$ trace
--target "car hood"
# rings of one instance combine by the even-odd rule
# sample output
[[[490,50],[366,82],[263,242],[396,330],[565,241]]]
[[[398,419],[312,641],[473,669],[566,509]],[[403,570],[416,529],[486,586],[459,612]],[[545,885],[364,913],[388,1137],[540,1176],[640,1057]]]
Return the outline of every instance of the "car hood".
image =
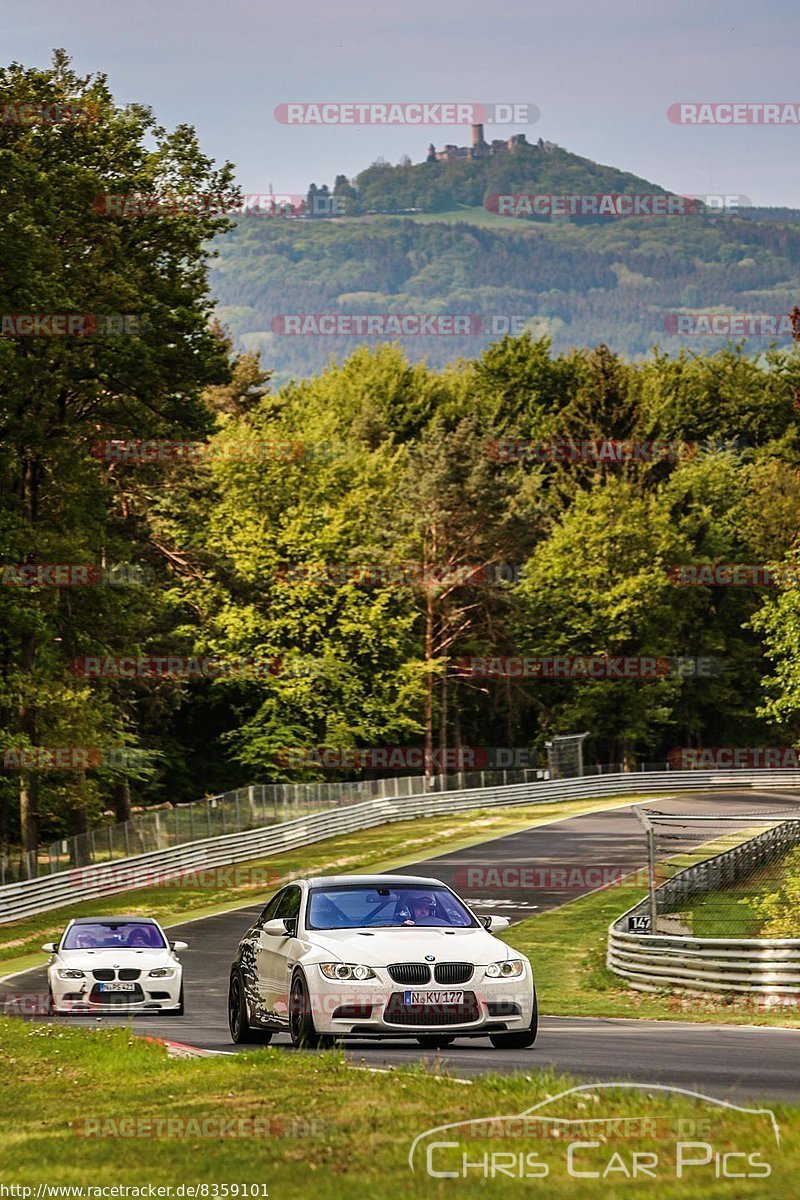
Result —
[[[154,967],[174,964],[175,960],[170,950],[166,948],[158,949],[127,950],[109,949],[92,951],[81,949],[60,951],[56,959],[65,966],[73,968],[84,968],[89,970],[115,968],[151,969]]]
[[[472,928],[447,931],[442,928],[433,927],[424,929],[406,928],[376,930],[369,933],[352,929],[309,931],[307,935],[312,945],[344,961],[382,967],[397,962],[423,962],[426,955],[434,955],[436,962],[469,962],[480,964],[503,960],[517,953],[482,929]]]

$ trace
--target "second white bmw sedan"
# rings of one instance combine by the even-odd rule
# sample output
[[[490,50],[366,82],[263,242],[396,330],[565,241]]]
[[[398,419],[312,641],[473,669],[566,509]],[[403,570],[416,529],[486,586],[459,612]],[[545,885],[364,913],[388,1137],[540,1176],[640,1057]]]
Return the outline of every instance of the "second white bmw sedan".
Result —
[[[508,927],[503,917],[478,918],[452,890],[438,880],[396,875],[354,876],[343,875],[293,881],[274,896],[241,941],[231,970],[229,989],[229,1026],[234,1043],[269,1041],[274,1031],[289,1031],[294,1046],[320,1046],[342,1038],[413,1038],[429,1049],[447,1045],[457,1037],[488,1037],[497,1048],[525,1048],[536,1040],[538,1016],[532,968],[527,958],[493,937],[491,932]]]
[[[76,918],[70,921],[59,943],[47,943],[42,948],[51,955],[47,970],[51,1012],[61,1014],[159,1011],[181,1016],[184,1012],[183,969],[176,953],[187,948],[184,942],[169,943],[159,924],[154,919],[133,916],[119,917]]]

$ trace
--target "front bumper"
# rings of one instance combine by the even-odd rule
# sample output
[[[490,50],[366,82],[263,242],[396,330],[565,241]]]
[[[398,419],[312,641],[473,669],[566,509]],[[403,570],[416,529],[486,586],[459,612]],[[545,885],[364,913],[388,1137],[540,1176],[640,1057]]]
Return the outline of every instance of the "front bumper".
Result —
[[[409,1038],[425,1035],[487,1036],[491,1033],[522,1031],[530,1026],[534,1003],[534,984],[529,974],[514,980],[472,980],[461,987],[450,989],[435,985],[425,987],[407,988],[390,980],[350,985],[326,980],[316,971],[317,978],[308,980],[314,1025],[318,1033],[343,1036]],[[406,994],[409,990],[419,993],[423,1000],[426,994],[459,991],[462,995],[462,1003],[407,1003]]]
[[[101,992],[98,982],[88,977],[83,980],[60,980],[54,972],[49,972],[49,981],[52,998],[52,1009],[55,1015],[86,1014],[125,1014],[144,1012],[172,1011],[179,1008],[182,978],[181,972],[172,978],[160,979],[141,978],[135,982],[135,990],[131,992]]]

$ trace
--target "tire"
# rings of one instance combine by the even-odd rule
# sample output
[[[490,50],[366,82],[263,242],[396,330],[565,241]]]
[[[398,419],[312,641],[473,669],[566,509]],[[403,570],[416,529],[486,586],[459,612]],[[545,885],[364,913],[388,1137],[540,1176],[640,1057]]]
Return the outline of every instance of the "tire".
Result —
[[[333,1038],[327,1035],[320,1035],[315,1029],[307,984],[302,974],[297,972],[292,981],[289,1006],[289,1028],[292,1044],[297,1049],[318,1049],[330,1047],[333,1043]]]
[[[490,1042],[496,1049],[524,1049],[533,1045],[536,1041],[538,1029],[538,1003],[536,994],[534,990],[532,1015],[530,1025],[526,1030],[515,1032],[490,1035]]]
[[[456,1036],[436,1035],[419,1035],[416,1040],[423,1049],[432,1049],[434,1050],[446,1048],[454,1042]]]
[[[244,983],[240,972],[236,970],[231,974],[229,986],[228,1005],[228,1015],[231,1040],[236,1044],[268,1044],[273,1034],[269,1030],[254,1029],[249,1022],[246,1005]]]
[[[184,990],[183,982],[182,981],[179,997],[178,1007],[171,1011],[171,1015],[178,1016],[183,1016],[185,1013]]]
[[[52,1016],[57,1015],[55,1007],[53,993],[51,988],[48,988],[48,1011],[47,1015]]]

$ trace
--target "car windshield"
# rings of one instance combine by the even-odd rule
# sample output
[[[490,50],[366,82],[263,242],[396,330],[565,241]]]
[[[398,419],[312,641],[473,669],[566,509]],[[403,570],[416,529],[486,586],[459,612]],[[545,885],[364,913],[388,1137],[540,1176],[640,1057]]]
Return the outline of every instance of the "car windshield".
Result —
[[[99,921],[74,925],[67,932],[62,948],[66,950],[85,950],[108,949],[116,950],[163,949],[166,945],[163,935],[155,925],[149,923],[129,921]]]
[[[339,929],[373,927],[411,928],[420,926],[473,927],[478,924],[458,898],[445,887],[400,885],[396,886],[346,886],[312,889],[309,898],[307,924],[308,929]]]

